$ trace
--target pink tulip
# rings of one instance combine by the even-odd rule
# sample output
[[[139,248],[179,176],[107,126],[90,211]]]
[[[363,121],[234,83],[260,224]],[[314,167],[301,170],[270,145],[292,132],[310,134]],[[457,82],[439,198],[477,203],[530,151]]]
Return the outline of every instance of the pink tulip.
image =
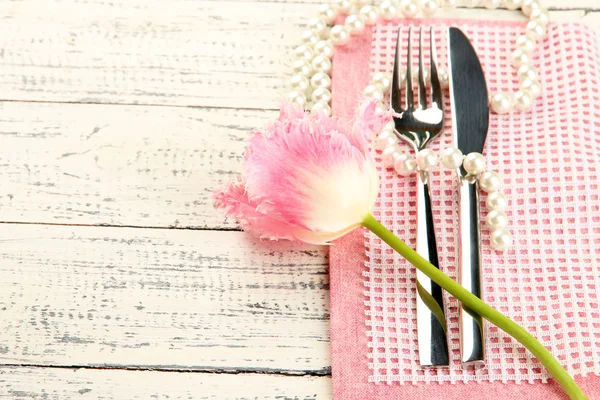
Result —
[[[214,193],[217,206],[226,210],[228,216],[237,219],[246,230],[253,232],[262,238],[295,240],[316,244],[325,244],[362,225],[370,230],[427,276],[460,301],[469,309],[511,335],[533,353],[566,391],[571,399],[588,399],[575,382],[548,350],[523,328],[468,291],[413,250],[375,219],[371,213],[379,188],[378,174],[369,152],[367,139],[374,132],[379,132],[390,116],[375,113],[375,103],[368,103],[362,110],[353,130],[347,129],[340,121],[321,114],[307,114],[289,104],[283,106],[279,119],[265,130],[252,132],[243,160],[243,175]]]
[[[350,130],[339,119],[327,117],[324,113],[309,114],[290,104],[284,104],[279,119],[263,131],[253,131],[244,155],[243,166],[243,175],[215,193],[217,207],[225,209],[228,216],[237,219],[245,230],[253,232],[262,238],[295,240],[315,244],[325,244],[358,227],[371,212],[378,194],[379,186],[379,177],[368,147],[367,139],[374,131],[380,131],[387,118],[375,112],[375,103],[370,103],[362,108],[362,117],[355,122],[354,129]]]

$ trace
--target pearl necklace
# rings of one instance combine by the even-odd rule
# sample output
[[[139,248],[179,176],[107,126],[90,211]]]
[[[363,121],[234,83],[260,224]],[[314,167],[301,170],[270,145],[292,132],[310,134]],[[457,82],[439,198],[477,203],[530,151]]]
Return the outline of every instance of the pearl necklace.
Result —
[[[379,19],[392,20],[402,15],[410,19],[421,12],[426,16],[432,16],[441,6],[455,7],[455,0],[382,0],[379,6],[370,4],[372,0],[334,0],[332,4],[325,4],[320,7],[319,16],[309,20],[308,29],[302,33],[303,44],[294,49],[298,58],[293,64],[294,74],[291,79],[292,90],[286,98],[306,109],[331,115],[331,59],[333,55],[333,45],[342,46],[348,43],[351,36],[361,34],[367,25],[374,25]],[[517,39],[517,45],[510,58],[512,66],[516,68],[520,84],[520,89],[511,94],[495,93],[490,96],[491,111],[498,114],[527,111],[531,108],[535,99],[541,95],[542,90],[536,70],[531,64],[531,56],[537,42],[546,36],[549,17],[547,10],[542,7],[539,0],[468,0],[471,7],[483,6],[494,10],[502,5],[510,10],[521,9],[522,13],[529,18],[525,33]],[[486,160],[480,153],[471,153],[465,156],[459,149],[450,147],[444,150],[440,158],[446,168],[455,170],[461,166],[471,175],[477,178],[480,188],[489,194],[486,199],[487,216],[486,221],[491,231],[491,244],[494,249],[503,250],[512,245],[512,236],[506,227],[508,220],[504,211],[508,204],[507,198],[499,191],[502,181],[498,173],[486,170]],[[421,150],[414,157],[401,152],[392,122],[389,122],[375,140],[374,147],[380,151],[384,165],[388,168],[394,168],[399,175],[407,176],[420,171],[429,171],[438,165],[438,156],[430,149]],[[386,112],[385,107],[381,101],[390,88],[391,80],[389,75],[380,72],[375,74],[363,93],[366,97],[376,100],[378,112]],[[440,67],[437,74],[443,89],[448,87],[449,74],[446,68]],[[333,25],[339,14],[346,15],[344,25]],[[430,71],[424,71],[425,76]]]
[[[408,18],[415,17],[420,11],[426,16],[431,16],[442,6],[454,7],[456,0],[382,0],[379,5],[371,5],[371,0],[334,0],[332,4],[325,4],[320,7],[318,16],[311,19],[302,35],[303,44],[294,49],[298,59],[293,63],[294,74],[291,79],[292,91],[288,93],[287,98],[297,104],[313,111],[320,110],[330,115],[331,90],[331,59],[333,55],[333,45],[342,46],[348,43],[352,35],[360,35],[364,30],[366,25],[374,25],[379,19],[392,20],[402,15]],[[531,56],[537,42],[546,36],[549,17],[547,10],[542,7],[539,0],[469,0],[471,7],[484,6],[489,9],[495,9],[502,5],[510,10],[521,9],[522,13],[529,18],[525,33],[517,39],[517,46],[510,58],[512,66],[516,68],[520,84],[520,89],[511,94],[503,93],[495,93],[490,96],[490,104],[493,112],[503,114],[515,111],[526,111],[531,108],[535,99],[541,95],[542,88],[537,78],[537,72],[531,64]],[[365,91],[365,96],[381,100],[385,91],[389,88],[390,78],[384,74],[377,74]],[[442,67],[438,72],[441,84],[447,87],[448,71]],[[344,25],[332,25],[340,14],[346,16]]]

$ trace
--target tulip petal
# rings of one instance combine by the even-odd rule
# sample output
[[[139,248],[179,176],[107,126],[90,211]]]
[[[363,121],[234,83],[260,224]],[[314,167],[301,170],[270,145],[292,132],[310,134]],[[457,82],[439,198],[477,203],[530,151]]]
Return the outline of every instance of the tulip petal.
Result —
[[[217,208],[221,208],[225,210],[228,217],[234,218],[239,222],[243,229],[254,234],[262,239],[277,240],[281,239],[294,240],[311,244],[324,245],[344,235],[358,226],[351,227],[343,231],[330,233],[319,233],[292,226],[284,222],[277,220],[266,214],[257,211],[256,205],[249,200],[245,188],[245,184],[241,178],[237,178],[236,180],[215,191],[214,196]]]
[[[371,212],[379,191],[379,178],[369,150],[367,137],[386,122],[376,116],[375,103],[365,106],[353,130],[348,129],[340,119],[329,117],[323,113],[307,114],[300,108],[289,103],[283,103],[279,118],[264,130],[252,132],[243,157],[244,169],[243,177],[233,182],[214,194],[217,206],[226,210],[227,215],[238,220],[244,229],[251,231],[262,238],[295,240],[317,244],[325,244],[358,227]]]
[[[271,215],[294,226],[300,226],[315,232],[337,232],[360,223],[373,207],[377,191],[372,195],[373,182],[378,182],[378,174],[373,164],[369,162],[363,153],[351,143],[347,136],[336,131],[324,133],[308,116],[290,125],[274,127],[268,134],[254,133],[250,140],[246,154],[245,167],[245,176],[250,200],[256,203],[260,212]]]

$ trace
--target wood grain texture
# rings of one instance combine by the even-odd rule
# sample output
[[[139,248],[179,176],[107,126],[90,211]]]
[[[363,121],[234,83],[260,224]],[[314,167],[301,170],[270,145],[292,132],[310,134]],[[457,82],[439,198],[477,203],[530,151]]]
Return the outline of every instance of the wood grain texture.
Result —
[[[253,371],[274,371],[295,374],[327,374],[329,370],[328,282],[326,249],[314,246],[302,246],[285,243],[263,244],[251,239],[241,232],[215,232],[155,229],[79,227],[0,224],[0,320],[2,324],[2,338],[0,342],[0,364],[130,367],[135,366],[158,369]]]
[[[211,192],[239,172],[241,156],[249,130],[264,125],[278,116],[274,111],[251,110],[124,106],[75,104],[0,102],[0,161],[3,184],[0,188],[0,221],[171,227],[235,228],[234,221],[227,221],[222,213],[214,209]]]
[[[150,2],[142,0],[66,0],[58,2],[43,0],[31,0],[19,2],[0,2],[2,50],[0,61],[1,100],[201,106],[264,109],[276,109],[286,89],[286,77],[290,76],[291,49],[299,44],[301,34],[307,21],[317,10],[317,4],[254,2],[221,2],[193,0],[173,0],[166,2]],[[436,16],[449,18],[523,19],[519,12],[502,10],[454,9]],[[552,18],[576,17],[569,13]]]
[[[317,11],[317,5],[183,0],[158,1],[132,0],[68,0],[62,1],[31,0],[20,2],[0,2],[2,50],[0,57],[0,71],[1,99],[47,101],[133,104],[155,104],[265,108],[275,108],[283,90],[286,53],[302,32],[302,21]]]
[[[281,376],[252,374],[164,373],[166,372],[39,368],[22,368],[0,367],[0,399],[22,400],[27,399],[68,400],[95,399],[128,400],[165,399],[178,400],[282,400],[316,400],[332,398],[331,379],[327,377]]]

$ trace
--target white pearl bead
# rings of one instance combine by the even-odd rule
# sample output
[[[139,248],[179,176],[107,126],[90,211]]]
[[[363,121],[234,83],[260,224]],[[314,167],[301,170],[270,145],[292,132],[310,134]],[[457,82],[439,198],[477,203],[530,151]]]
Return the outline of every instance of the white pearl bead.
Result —
[[[330,35],[331,42],[335,45],[344,45],[348,43],[350,35],[346,27],[341,25],[336,25],[331,28]]]
[[[394,168],[397,173],[402,176],[409,176],[415,172],[417,166],[416,161],[411,155],[403,154],[395,160],[394,164]]]
[[[399,140],[398,139],[393,130],[387,129],[384,125],[384,127],[377,137],[376,139],[382,139],[391,137],[397,140]]]
[[[515,10],[521,7],[522,1],[523,0],[504,0],[503,3],[504,7],[510,10]]]
[[[479,7],[481,3],[480,0],[466,0],[465,2],[465,6],[470,8],[474,8]]]
[[[449,74],[448,70],[444,67],[442,67],[438,69],[438,78],[442,89],[447,89],[449,86]]]
[[[473,175],[477,175],[485,171],[486,165],[486,161],[482,154],[475,152],[473,152],[466,155],[463,161],[463,167],[467,173]]]
[[[383,150],[389,147],[394,146],[398,144],[398,140],[396,136],[392,132],[388,131],[382,131],[376,138],[374,146],[376,150]]]
[[[370,5],[366,5],[360,9],[359,15],[366,25],[373,25],[377,22],[378,18],[378,13],[377,8],[374,7]]]
[[[345,22],[345,26],[349,29],[350,33],[356,35],[362,33],[364,30],[365,26],[361,19],[356,15],[353,14],[346,17]]]
[[[462,164],[464,158],[462,152],[457,148],[453,147],[445,148],[441,154],[441,161],[445,168],[450,169],[455,169],[459,168]]]
[[[381,72],[377,72],[379,73],[374,74],[372,80],[372,84],[379,87],[383,92],[387,92],[389,89],[391,84],[391,80],[389,76],[386,74]]]
[[[530,53],[535,49],[535,41],[529,37],[525,35],[520,35],[522,36],[519,36],[516,42],[517,47],[522,49]]]
[[[303,43],[313,46],[320,40],[319,36],[317,35],[313,32],[309,30],[307,30],[302,33],[302,39]]]
[[[334,22],[336,18],[337,14],[335,10],[328,4],[324,4],[320,6],[319,10],[319,14],[320,18],[324,20],[327,24],[330,24]]]
[[[318,87],[329,89],[331,88],[332,81],[329,75],[323,72],[316,72],[311,78],[310,82],[312,87],[315,88],[320,88]]]
[[[486,192],[489,193],[498,191],[502,185],[502,181],[498,173],[491,171],[486,171],[480,174],[478,181],[480,188]]]
[[[291,86],[294,90],[297,90],[304,93],[311,87],[310,83],[308,79],[305,75],[300,74],[296,74],[292,76],[290,80]]]
[[[456,0],[446,0],[444,5],[447,7],[451,8],[455,8],[456,6]]]
[[[311,108],[311,112],[314,113],[321,112],[328,116],[331,116],[332,111],[330,106],[326,103],[322,102],[317,102],[313,104]]]
[[[529,21],[526,27],[526,35],[532,39],[536,41],[537,41],[544,38],[547,32],[546,31],[546,26],[543,24],[535,20],[530,20],[532,21]]]
[[[541,8],[540,4],[539,4],[538,0],[523,0],[523,2],[521,8],[522,13],[528,17],[530,16],[533,10]]]
[[[375,113],[377,114],[381,114],[385,113],[389,111],[389,107],[387,107],[380,101],[376,103],[375,109]]]
[[[408,18],[410,18],[414,17],[418,14],[419,10],[417,3],[412,0],[405,0],[401,5],[401,11],[404,16]]]
[[[483,4],[485,8],[491,9],[495,9],[501,6],[502,0],[483,0]]]
[[[435,14],[437,10],[437,5],[436,1],[432,0],[429,0],[423,4],[423,9],[422,7],[423,14],[427,16],[431,16]]]
[[[520,66],[517,73],[520,82],[522,82],[528,79],[533,80],[537,80],[538,75],[535,69],[535,68],[530,65],[526,64],[525,64],[521,66]]]
[[[486,199],[486,206],[488,211],[497,210],[504,211],[508,205],[508,201],[506,196],[500,192],[496,191],[498,192],[489,193]]]
[[[363,6],[371,4],[371,0],[353,0],[354,5]]]
[[[549,22],[549,15],[547,11],[541,8],[536,8],[538,9],[534,9],[531,11],[530,18],[531,20],[535,20],[541,23],[542,24],[547,25]]]
[[[393,168],[395,162],[402,154],[401,150],[399,146],[395,145],[396,146],[390,146],[383,150],[382,153],[382,159],[383,163],[386,168]]]
[[[492,210],[487,214],[486,218],[486,222],[488,226],[492,229],[497,229],[506,227],[508,223],[508,219],[506,214],[502,211],[498,210]]]
[[[390,20],[396,18],[398,14],[398,9],[396,5],[396,4],[389,0],[383,0],[380,5],[379,7],[381,12],[382,17],[386,20]]]
[[[379,101],[383,99],[383,93],[379,86],[373,85],[368,85],[365,89],[363,93],[366,97],[374,99]]]
[[[328,74],[331,72],[332,65],[330,59],[322,55],[318,55],[312,60],[311,64],[312,68],[316,71],[324,72]]]
[[[516,109],[520,111],[525,111],[529,110],[532,106],[533,102],[533,100],[530,94],[526,92],[520,90],[516,92],[515,93],[513,99],[513,104]]]
[[[511,246],[513,241],[511,233],[505,229],[496,229],[492,231],[490,237],[491,241],[491,245],[493,249],[501,251],[505,250]]]
[[[332,94],[331,93],[328,89],[322,87],[318,87],[312,92],[311,99],[314,102],[321,102],[328,103],[330,102],[332,98]]]
[[[346,13],[350,10],[351,4],[349,0],[333,0],[333,4],[334,8],[338,10],[338,12],[342,13]]]
[[[304,106],[305,105],[307,100],[305,94],[302,92],[295,90],[293,90],[287,94],[287,100],[288,98],[291,102],[300,106]]]
[[[521,48],[516,48],[511,55],[511,64],[515,67],[520,67],[520,66],[525,64],[529,64],[530,60],[530,56],[529,53]]]
[[[497,93],[492,96],[491,101],[491,106],[493,111],[498,114],[504,114],[509,113],[512,109],[512,103],[509,95],[502,93]]]
[[[314,56],[314,52],[312,48],[307,45],[304,44],[297,47],[296,46],[295,53],[296,57],[300,58],[301,59],[305,59],[311,61]]]
[[[521,83],[521,90],[528,92],[532,97],[532,100],[540,96],[542,91],[542,88],[540,83],[536,80],[527,79],[522,82]]]
[[[393,119],[389,121],[384,125],[383,130],[394,131],[395,129],[395,123]]]
[[[315,53],[323,55],[331,59],[333,56],[333,46],[330,40],[321,40],[315,44],[314,49]]]
[[[417,165],[421,171],[428,171],[435,168],[438,163],[438,158],[434,151],[429,149],[423,149],[417,153],[416,158]]]
[[[398,144],[398,142],[395,138],[389,137],[390,138],[381,139],[377,139],[374,146],[376,150],[382,151],[390,147]]]
[[[324,33],[325,33],[327,28],[327,24],[323,19],[315,17],[310,20],[309,21],[307,25],[308,28],[317,35],[322,37]]]
[[[295,61],[293,65],[293,70],[295,74],[301,74],[305,76],[311,76],[313,70],[310,62],[306,60],[302,59]]]

